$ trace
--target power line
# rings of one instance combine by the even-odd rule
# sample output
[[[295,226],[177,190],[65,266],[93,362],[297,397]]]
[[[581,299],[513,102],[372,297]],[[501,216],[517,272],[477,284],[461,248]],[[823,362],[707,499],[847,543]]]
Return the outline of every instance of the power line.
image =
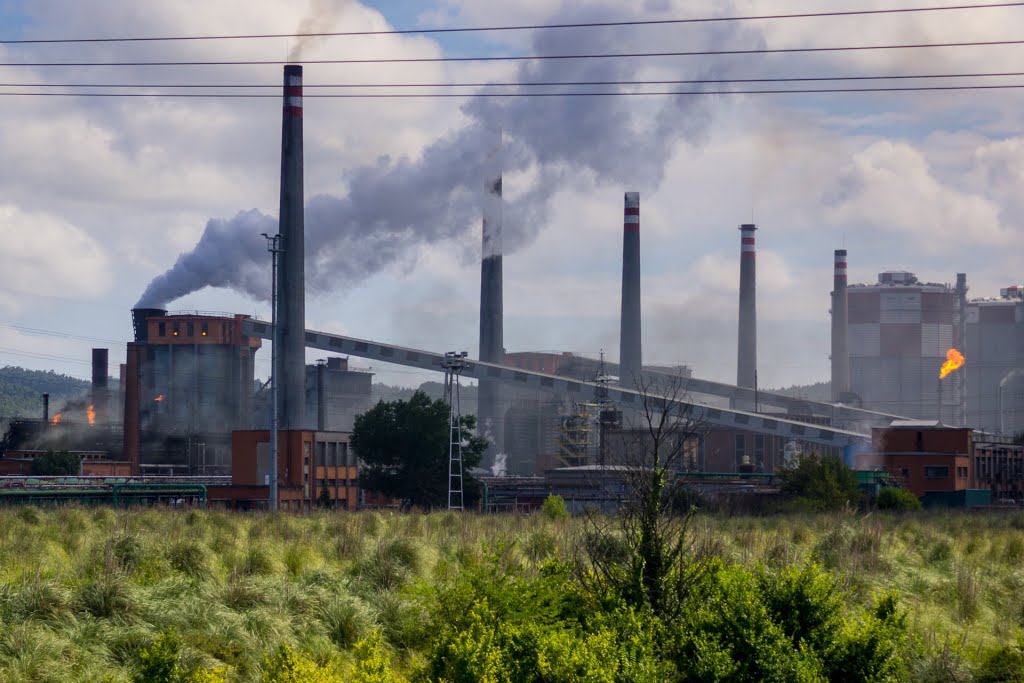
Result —
[[[592,86],[624,86],[657,85],[766,83],[797,82],[896,80],[981,78],[1024,76],[1024,71],[1005,72],[865,75],[851,76],[772,77],[750,78],[712,79],[610,80],[582,81],[532,81],[516,82],[512,81],[472,82],[381,83],[304,83],[303,89],[395,88],[521,87]],[[156,83],[16,83],[0,83],[0,87],[79,88],[142,89],[168,88],[173,89],[281,89],[281,84],[195,83],[191,84],[173,83],[164,84]]]
[[[922,92],[941,91],[1010,90],[1024,88],[1024,84],[1002,84],[993,85],[905,86],[901,87],[851,88],[827,88],[728,90],[658,91],[611,91],[540,93],[504,92],[496,93],[386,93],[304,95],[308,98],[344,99],[434,99],[457,98],[532,98],[589,97],[670,96],[749,95],[814,94]],[[0,91],[0,97],[80,97],[103,98],[194,98],[217,99],[280,99],[280,95],[264,94],[217,93],[110,93],[88,92],[20,92]]]
[[[764,48],[723,50],[616,53],[589,53],[577,54],[438,57],[380,58],[300,60],[213,60],[179,61],[37,62],[0,62],[1,67],[87,67],[228,66],[260,66],[293,64],[316,65],[339,64],[386,64],[409,63],[477,62],[592,59],[611,59],[657,57],[734,56],[772,54],[788,54],[938,48],[1009,46],[1024,44],[1024,40],[999,40],[933,43],[787,48]]]
[[[177,36],[38,39],[14,39],[0,40],[0,44],[12,45],[141,42],[236,40],[324,37],[338,37],[457,33],[617,27],[693,24],[745,21],[811,18],[826,18],[858,16],[919,13],[943,11],[1007,8],[1024,6],[1024,1],[995,3],[841,11],[672,19],[561,23],[464,27],[297,33],[237,34]]]

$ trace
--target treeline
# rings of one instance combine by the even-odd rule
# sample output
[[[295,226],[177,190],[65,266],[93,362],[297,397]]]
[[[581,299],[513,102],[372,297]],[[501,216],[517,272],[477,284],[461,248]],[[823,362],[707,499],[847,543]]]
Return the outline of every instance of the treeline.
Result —
[[[14,366],[6,366],[0,369],[0,416],[5,418],[42,416],[42,393],[50,393],[51,413],[59,409],[65,402],[79,397],[89,389],[89,382],[52,371],[30,370]]]

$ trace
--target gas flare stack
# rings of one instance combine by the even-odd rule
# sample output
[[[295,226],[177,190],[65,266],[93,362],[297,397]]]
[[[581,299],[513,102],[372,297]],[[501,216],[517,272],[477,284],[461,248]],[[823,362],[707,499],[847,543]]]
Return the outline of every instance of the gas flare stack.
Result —
[[[479,359],[484,362],[502,364],[504,354],[503,339],[502,248],[502,193],[501,140],[499,132],[496,148],[489,151],[485,164],[483,203],[480,312]],[[491,442],[483,466],[492,468],[504,447],[503,415],[501,409],[500,385],[495,381],[481,378],[478,388],[478,431]]]
[[[620,341],[619,381],[621,385],[631,388],[637,383],[642,367],[640,251],[640,213],[638,192],[626,192],[624,196],[624,217]]]
[[[832,401],[837,402],[843,401],[850,391],[850,364],[848,340],[848,328],[849,324],[847,284],[847,251],[842,249],[834,251],[834,283],[832,295],[831,316],[831,383]]]
[[[737,382],[738,387],[756,389],[757,379],[756,345],[757,341],[756,303],[755,238],[756,225],[743,223],[740,227],[741,235],[741,253],[739,299]]]
[[[304,230],[302,65],[285,65],[284,69],[279,226],[283,251],[279,258],[277,322],[281,347],[277,353],[277,367],[273,369],[274,380],[277,384],[278,412],[281,429],[302,429],[305,418],[305,399]]]

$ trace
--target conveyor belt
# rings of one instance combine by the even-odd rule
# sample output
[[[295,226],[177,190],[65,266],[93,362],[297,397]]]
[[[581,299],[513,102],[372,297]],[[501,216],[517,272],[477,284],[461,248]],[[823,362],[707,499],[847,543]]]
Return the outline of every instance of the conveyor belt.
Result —
[[[705,424],[800,440],[806,442],[840,447],[856,443],[860,445],[871,438],[866,434],[825,426],[809,424],[745,411],[715,407],[690,399],[689,394],[697,391],[689,386],[695,380],[683,379],[680,386],[682,397],[674,403],[682,410],[689,410],[691,418]],[[565,395],[577,401],[597,400],[600,391],[607,391],[608,398],[625,408],[639,408],[644,397],[640,392],[615,386],[604,387],[593,383],[472,360],[468,360],[462,376],[475,379],[490,378],[513,386]],[[305,336],[306,347],[398,365],[440,372],[444,354],[403,347],[306,329]],[[273,327],[269,323],[247,319],[243,325],[244,334],[272,341]]]

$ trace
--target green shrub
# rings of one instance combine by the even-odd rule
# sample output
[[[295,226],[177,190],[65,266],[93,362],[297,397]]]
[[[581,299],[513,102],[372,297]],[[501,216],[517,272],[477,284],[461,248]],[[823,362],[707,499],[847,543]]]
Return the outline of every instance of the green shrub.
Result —
[[[134,683],[182,683],[185,679],[185,675],[180,663],[180,652],[181,646],[179,638],[173,629],[168,629],[139,653],[136,671],[132,679]]]
[[[920,499],[910,491],[905,489],[892,487],[884,487],[879,492],[875,500],[876,507],[880,510],[897,511],[899,512],[920,510],[922,506]]]
[[[76,476],[80,474],[81,464],[81,458],[66,451],[48,451],[44,454],[33,459],[31,466],[31,475],[36,476]]]
[[[553,520],[566,519],[570,516],[563,498],[558,495],[549,495],[543,502],[539,509],[540,514],[549,519]]]
[[[982,658],[974,673],[974,680],[978,683],[1024,683],[1024,640],[1020,640],[1012,645],[1007,645],[988,652]]]

